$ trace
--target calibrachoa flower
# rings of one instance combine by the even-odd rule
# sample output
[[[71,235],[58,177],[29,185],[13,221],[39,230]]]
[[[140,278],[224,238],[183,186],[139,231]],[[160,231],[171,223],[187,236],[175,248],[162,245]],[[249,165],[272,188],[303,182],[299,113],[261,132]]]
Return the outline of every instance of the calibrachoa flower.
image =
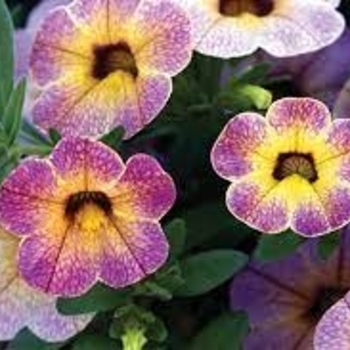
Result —
[[[168,244],[158,221],[171,207],[175,199],[175,188],[172,179],[162,169],[155,159],[144,154],[135,155],[124,165],[118,154],[103,144],[86,139],[67,138],[62,140],[56,147],[49,159],[27,159],[4,181],[0,191],[0,217],[5,229],[21,237],[18,261],[20,271],[26,281],[35,288],[54,295],[68,296],[81,295],[99,280],[115,288],[122,287],[135,283],[157,270],[166,260],[168,252]]]
[[[27,327],[39,337],[47,341],[54,342],[65,340],[71,337],[84,328],[91,320],[94,315],[68,316],[64,316],[59,314],[56,309],[56,297],[49,296],[28,286],[20,276],[17,267],[17,259],[16,261],[19,240],[13,236],[0,229],[0,336],[0,340],[11,340],[22,328]]]
[[[211,156],[213,167],[218,174],[232,183],[227,192],[226,203],[232,214],[249,225],[263,232],[270,233],[282,232],[289,227],[304,236],[315,236],[324,234],[343,226],[350,221],[350,120],[340,119],[331,122],[331,116],[326,106],[319,101],[309,98],[286,98],[273,103],[270,107],[265,118],[256,113],[242,113],[230,120],[215,143]]]
[[[345,25],[344,18],[334,9],[340,1],[308,0],[188,0],[177,0],[188,12],[191,17],[193,25],[193,33],[196,50],[204,54],[218,57],[227,58],[248,55],[261,48],[273,55],[279,57],[292,56],[317,50],[330,44],[338,38],[343,30]]]
[[[246,311],[250,322],[250,335],[245,339],[244,350],[269,349],[298,350],[312,350],[315,328],[322,316],[334,318],[334,304],[344,296],[350,288],[350,239],[349,228],[347,232],[342,232],[340,247],[325,261],[319,256],[318,247],[318,239],[310,240],[306,242],[294,253],[278,261],[264,262],[253,260],[233,280],[230,292],[230,304],[232,309]],[[329,329],[329,336],[333,337],[334,344],[339,333],[332,333],[334,328]],[[349,349],[349,342],[347,348],[325,347],[319,349],[336,350]],[[316,331],[315,340],[317,344],[318,335]],[[339,325],[334,321],[334,327]],[[349,323],[343,325],[349,327]]]
[[[34,79],[43,91],[33,109],[33,120],[44,129],[54,128],[66,136],[84,136],[97,137],[120,125],[126,129],[126,137],[130,137],[152,121],[165,105],[172,91],[171,77],[180,72],[190,61],[192,49],[190,21],[184,10],[168,0],[77,0],[67,6],[58,8],[47,16],[36,38],[31,58],[31,68]]]

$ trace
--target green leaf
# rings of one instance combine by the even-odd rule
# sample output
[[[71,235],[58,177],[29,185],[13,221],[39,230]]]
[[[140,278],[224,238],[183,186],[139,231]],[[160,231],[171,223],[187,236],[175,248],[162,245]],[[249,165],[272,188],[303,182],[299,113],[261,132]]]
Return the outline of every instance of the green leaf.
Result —
[[[255,231],[245,225],[243,225],[232,217],[225,206],[224,201],[216,202],[203,204],[185,212],[181,216],[184,221],[185,221],[187,230],[186,243],[186,248],[189,249],[199,246],[213,237],[217,237],[223,231],[232,232],[232,241],[236,240],[238,243],[248,235],[246,234],[251,234]]]
[[[0,71],[0,116],[2,116],[13,89],[14,61],[13,29],[13,25],[11,15],[6,5],[5,0],[0,0],[0,46],[1,50]]]
[[[43,135],[34,125],[24,118],[21,127],[19,140],[26,144],[34,144],[45,145],[50,146],[51,144],[48,138]]]
[[[125,129],[121,126],[114,129],[109,133],[107,135],[103,136],[101,140],[103,143],[116,150],[118,150],[119,147],[125,135]]]
[[[254,256],[258,259],[264,261],[279,259],[295,251],[306,239],[298,235],[291,231],[287,231],[280,234],[272,235],[264,234],[260,237],[257,248],[255,249]]]
[[[170,260],[174,260],[173,259],[178,257],[183,251],[185,246],[186,234],[186,225],[184,220],[182,219],[173,219],[169,224],[165,226],[165,230],[167,238],[169,242],[171,250],[170,253]]]
[[[324,260],[327,260],[332,254],[339,245],[340,245],[341,241],[341,235],[338,231],[333,233],[329,234],[319,238],[318,245],[318,253],[320,257]]]
[[[78,338],[74,343],[73,347],[71,348],[74,350],[120,350],[122,349],[120,343],[105,336],[96,334],[84,334]]]
[[[11,350],[55,350],[59,349],[64,346],[64,343],[57,344],[53,344],[47,343],[43,341],[37,337],[27,329],[24,329],[16,335],[15,339],[11,341],[10,346],[6,349]]]
[[[239,350],[243,348],[242,345],[244,338],[249,334],[249,324],[248,319],[245,313],[238,312],[236,313],[227,313],[223,314],[209,324],[195,337],[188,350]]]
[[[53,145],[55,145],[60,141],[61,137],[60,133],[55,129],[51,128],[49,130],[49,134],[50,140],[51,140]]]
[[[185,297],[186,296],[193,296],[203,294],[215,288],[227,280],[244,267],[248,260],[247,256],[243,253],[232,250],[212,250],[214,251],[205,252],[189,257],[180,262],[180,266],[185,283],[176,290],[175,290],[174,295]]]
[[[127,303],[129,299],[130,293],[128,289],[120,290],[116,290],[106,286],[99,284],[97,284],[88,292],[84,296],[68,299],[59,299],[57,303],[57,307],[60,313],[67,315],[72,315],[88,313],[93,312],[98,312],[110,310],[123,305]]]
[[[22,116],[22,109],[24,101],[26,88],[26,82],[23,78],[17,85],[15,89],[11,95],[3,116],[3,125],[4,129],[7,139],[7,143],[10,147],[16,139],[21,126]]]

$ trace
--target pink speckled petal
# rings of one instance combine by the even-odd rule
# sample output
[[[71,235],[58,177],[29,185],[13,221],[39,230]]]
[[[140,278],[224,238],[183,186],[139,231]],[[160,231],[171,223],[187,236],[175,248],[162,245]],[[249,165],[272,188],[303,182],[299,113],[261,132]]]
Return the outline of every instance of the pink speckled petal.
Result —
[[[32,37],[25,29],[15,30],[15,35],[14,40],[16,56],[15,67],[15,76],[17,80],[28,75],[29,63],[29,58],[32,47]]]
[[[44,223],[38,229],[36,235],[32,235],[22,242],[19,253],[19,269],[23,277],[29,285],[44,292],[49,294],[69,297],[83,294],[96,283],[99,271],[98,261],[101,244],[101,232],[97,230],[89,232],[80,229],[77,225],[69,226],[61,219],[56,225],[55,229],[48,229]]]
[[[239,182],[231,184],[226,195],[226,204],[231,213],[236,217],[250,226],[260,231],[267,233],[278,233],[287,229],[290,223],[290,216],[291,214],[290,205],[284,184],[279,184],[263,182],[261,180],[252,178],[247,178]]]
[[[317,325],[314,338],[314,342],[315,350],[348,350],[350,346],[350,296],[348,293],[343,299],[341,299],[329,309],[325,313]]]
[[[69,70],[74,70],[76,76],[79,72],[82,77],[87,74],[87,67],[89,67],[89,62],[92,58],[92,53],[90,41],[83,37],[79,30],[65,9],[60,7],[48,15],[39,30],[34,41],[33,48],[30,60],[30,65],[34,80],[41,85],[45,85],[57,79],[63,75],[69,74]]]
[[[266,117],[270,125],[274,127],[279,133],[287,131],[294,130],[296,134],[300,130],[306,130],[314,135],[319,133],[331,124],[331,114],[327,107],[320,101],[310,98],[283,98],[273,103],[268,110]]]
[[[101,280],[113,287],[118,288],[126,286],[137,282],[151,274],[161,267],[166,260],[169,248],[167,241],[159,224],[155,222],[140,220],[131,220],[116,216],[114,223],[115,231],[106,231],[103,247],[103,253],[101,259]]]
[[[267,127],[265,119],[261,115],[253,113],[243,113],[230,120],[218,138],[211,152],[211,160],[214,170],[222,177],[230,180],[241,177],[255,170],[260,165],[250,159],[253,153],[258,157],[260,156],[256,152],[257,147],[262,144],[267,136]],[[261,159],[264,160],[263,155],[261,155]]]
[[[69,317],[58,314],[55,306],[56,302],[56,298],[44,294],[31,288],[19,277],[16,262],[16,256],[18,245],[18,240],[3,231],[0,231],[0,252],[2,257],[0,267],[0,340],[11,340],[22,328],[27,327],[39,337],[48,342],[56,342],[63,341],[71,337],[86,327],[94,315],[85,315]]]
[[[279,6],[277,6],[277,11],[264,19],[263,25],[259,33],[260,47],[275,56],[280,57],[294,56],[300,54],[318,50],[331,44],[338,39],[345,28],[345,22],[343,16],[334,9],[333,6],[324,1],[304,0],[293,0],[291,1],[285,1]]]
[[[175,201],[176,195],[176,191],[174,183],[170,176],[163,170],[158,162],[153,158],[145,154],[137,154],[128,160],[125,171],[117,185],[113,190],[111,194],[116,211],[116,215],[121,215],[126,218],[133,216],[151,219],[160,219],[171,207]]]
[[[50,210],[54,212],[59,208],[59,202],[60,198],[55,197],[57,189],[54,171],[49,163],[43,160],[31,160],[24,161],[17,169],[15,169],[3,183],[0,192],[0,216],[2,224],[4,228],[16,234],[23,235],[29,234],[33,232],[37,226],[41,224],[43,220],[50,220]]]
[[[192,52],[191,31],[191,26],[190,21],[186,14],[180,7],[173,3],[168,1],[162,1],[158,3],[153,1],[148,0],[142,2],[142,6],[139,7],[136,13],[136,24],[140,36],[146,37],[142,41],[141,47],[136,48],[135,58],[144,69],[155,70],[174,75],[183,70],[190,60]]]
[[[35,33],[38,29],[42,22],[48,14],[56,8],[60,6],[63,6],[68,4],[73,1],[71,0],[46,0],[42,1],[36,6],[34,8],[30,13],[28,17],[26,25],[26,29],[30,31],[31,33]]]
[[[139,76],[135,81],[129,76],[121,74],[115,74],[99,83],[86,84],[77,82],[73,85],[71,82],[58,84],[52,87],[41,95],[33,109],[34,121],[45,129],[54,128],[60,131],[64,136],[88,136],[96,138],[108,132],[112,129],[120,125],[124,127],[126,131],[125,137],[129,138],[139,131],[153,120],[165,105],[172,91],[171,79],[167,76],[162,74],[143,76]]]
[[[67,181],[73,182],[76,191],[82,190],[97,191],[106,191],[115,185],[124,169],[124,165],[119,155],[114,151],[105,145],[99,142],[94,142],[88,139],[76,138],[64,138],[55,148],[50,158],[59,176]]]

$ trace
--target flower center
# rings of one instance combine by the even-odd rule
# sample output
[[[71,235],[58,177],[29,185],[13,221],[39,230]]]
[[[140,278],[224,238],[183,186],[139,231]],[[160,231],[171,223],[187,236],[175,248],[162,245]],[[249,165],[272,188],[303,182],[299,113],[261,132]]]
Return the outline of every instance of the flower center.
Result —
[[[282,180],[290,176],[295,174],[299,175],[311,183],[315,182],[318,178],[318,176],[313,157],[310,153],[305,153],[289,152],[287,153],[280,153],[277,160],[273,173],[273,177],[277,180]]]
[[[219,11],[223,16],[237,17],[245,13],[249,13],[259,17],[263,17],[269,15],[273,11],[274,7],[274,0],[219,0]]]
[[[134,56],[131,51],[129,46],[123,42],[118,43],[100,46],[95,46],[93,51],[94,55],[94,61],[92,69],[92,75],[95,79],[102,80],[106,78],[109,75],[118,71],[123,71],[130,74],[135,78],[138,76],[138,69],[136,65],[136,61]]]
[[[347,293],[347,289],[329,288],[322,288],[317,295],[314,303],[309,310],[308,315],[312,317],[316,321],[320,320],[324,313]]]
[[[89,213],[97,211],[92,208],[98,209],[101,213],[102,211],[106,216],[110,216],[112,212],[112,204],[110,200],[103,192],[97,191],[82,191],[76,193],[69,196],[66,202],[65,211],[65,215],[69,221],[75,221],[76,217],[84,211]]]

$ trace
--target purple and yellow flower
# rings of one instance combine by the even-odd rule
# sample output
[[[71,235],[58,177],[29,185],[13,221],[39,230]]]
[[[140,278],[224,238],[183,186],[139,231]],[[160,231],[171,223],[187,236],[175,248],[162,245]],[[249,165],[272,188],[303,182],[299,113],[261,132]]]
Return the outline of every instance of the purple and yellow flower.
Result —
[[[79,136],[98,137],[118,126],[123,126],[126,131],[126,138],[131,137],[152,121],[163,108],[170,96],[172,89],[171,77],[179,73],[190,62],[192,51],[191,26],[189,18],[181,7],[168,0],[77,0],[68,5],[58,8],[46,17],[37,35],[31,57],[31,68],[34,79],[42,91],[33,109],[33,120],[44,129],[55,128],[64,136]]]
[[[309,98],[286,98],[273,103],[270,107],[265,118],[256,113],[242,113],[230,120],[220,135],[213,148],[211,155],[211,161],[216,172],[231,183],[226,196],[226,203],[231,213],[250,226],[267,233],[279,233],[290,227],[296,232],[305,236],[316,236],[328,233],[347,224],[350,220],[350,120],[338,119],[332,122],[330,113],[326,106],[319,101]]]
[[[277,57],[287,57],[318,50],[334,42],[341,34],[345,25],[344,18],[334,9],[339,4],[338,0],[329,1],[319,0],[222,0],[218,1],[208,0],[177,0],[188,12],[192,19],[194,42],[197,51],[204,54],[224,58],[238,57],[250,54],[260,48]]]
[[[18,257],[19,270],[29,285],[50,294],[64,296],[80,295],[89,289],[95,282],[100,281],[114,288],[120,288],[137,282],[156,271],[166,260],[168,252],[168,244],[158,220],[171,208],[175,200],[175,188],[171,177],[165,172],[154,158],[144,154],[137,154],[130,158],[125,165],[117,153],[101,143],[79,138],[65,138],[57,145],[49,159],[27,159],[3,182],[0,192],[0,219],[5,229],[21,237],[21,242]]]
[[[313,350],[314,336],[317,345],[317,330],[315,336],[315,326],[319,327],[321,317],[331,317],[332,313],[335,321],[334,306],[347,293],[350,288],[350,233],[349,228],[342,233],[340,245],[326,261],[319,256],[318,247],[318,239],[309,240],[301,245],[295,253],[276,261],[264,262],[253,260],[233,280],[230,291],[230,305],[233,310],[241,310],[247,312],[250,324],[250,333],[245,340],[244,350],[268,350],[272,349],[295,350]],[[330,347],[316,348],[318,350],[344,350],[350,348],[349,343],[347,348]],[[336,344],[338,333],[328,333]],[[343,315],[339,314],[337,319],[341,319]],[[349,328],[349,322],[343,326]],[[340,326],[335,322],[334,328]]]
[[[56,309],[56,298],[52,296],[47,295],[28,286],[19,273],[17,266],[17,255],[19,239],[0,229],[0,253],[1,257],[0,264],[0,341],[9,340],[13,338],[23,328],[28,327],[34,334],[43,339],[50,342],[56,342],[65,340],[71,337],[83,329],[91,320],[94,315],[66,316],[60,315]]]

